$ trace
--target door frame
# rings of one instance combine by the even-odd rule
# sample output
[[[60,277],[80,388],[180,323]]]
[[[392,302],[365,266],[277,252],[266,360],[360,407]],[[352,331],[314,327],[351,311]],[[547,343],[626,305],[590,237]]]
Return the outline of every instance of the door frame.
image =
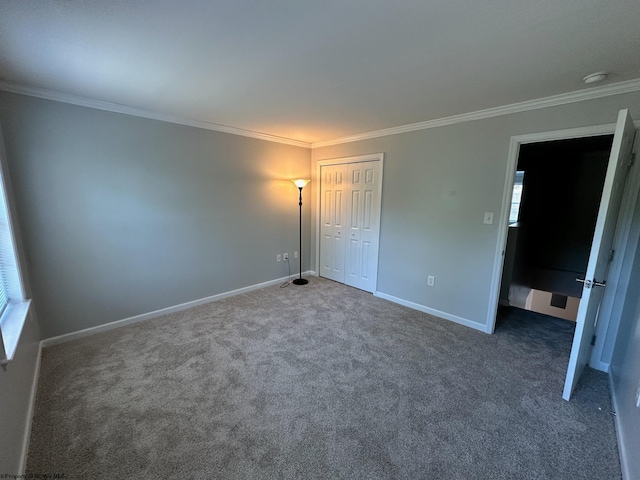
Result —
[[[492,334],[495,330],[501,281],[504,264],[504,253],[506,246],[511,199],[513,190],[515,174],[521,146],[526,144],[539,143],[559,140],[585,138],[606,135],[614,135],[616,123],[610,124],[512,136],[510,140],[502,203],[490,290],[486,332]],[[627,185],[624,191],[620,213],[635,207],[633,200],[638,193],[628,186],[637,184],[638,169],[632,169]],[[628,245],[630,225],[633,215],[620,216],[625,220],[624,224],[618,223],[620,235],[616,235],[615,245],[624,248]],[[597,333],[597,343],[604,342],[609,327],[611,308],[605,311],[604,317],[598,320]],[[618,279],[621,274],[624,251],[620,251],[614,258],[609,275],[609,279]],[[611,303],[616,293],[616,289],[606,289],[603,299],[602,304]],[[590,364],[593,368],[603,369],[608,367],[608,363],[603,364],[600,359],[592,356]],[[634,121],[637,130],[640,126],[640,122]],[[602,352],[602,346],[594,351]]]
[[[379,261],[380,239],[382,211],[382,194],[384,163],[384,153],[373,153],[369,154],[320,160],[316,161],[316,175],[317,183],[315,216],[316,216],[316,236],[315,269],[319,277],[320,273],[320,251],[321,229],[321,203],[322,191],[321,186],[322,182],[321,173],[321,167],[326,166],[380,161],[380,180],[378,189],[378,193],[380,200],[380,216],[378,224],[378,250],[376,258],[376,277],[374,287],[374,292],[377,291]]]

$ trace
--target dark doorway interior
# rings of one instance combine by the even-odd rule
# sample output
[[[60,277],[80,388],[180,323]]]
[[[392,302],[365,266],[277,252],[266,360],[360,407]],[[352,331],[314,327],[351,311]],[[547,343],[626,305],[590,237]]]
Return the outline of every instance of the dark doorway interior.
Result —
[[[500,297],[500,304],[529,310],[575,321],[583,286],[575,278],[584,278],[589,257],[613,136],[602,136],[522,145],[518,159],[517,176],[522,186],[518,205],[515,198],[512,207],[512,222],[509,229]]]

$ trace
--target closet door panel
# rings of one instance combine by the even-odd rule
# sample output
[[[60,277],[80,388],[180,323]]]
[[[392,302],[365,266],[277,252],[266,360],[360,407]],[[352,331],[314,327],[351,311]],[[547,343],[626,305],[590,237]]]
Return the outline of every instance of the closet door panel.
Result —
[[[367,161],[321,167],[321,206],[320,275],[370,292],[375,290],[377,277],[379,224],[380,208],[381,166],[379,161]]]

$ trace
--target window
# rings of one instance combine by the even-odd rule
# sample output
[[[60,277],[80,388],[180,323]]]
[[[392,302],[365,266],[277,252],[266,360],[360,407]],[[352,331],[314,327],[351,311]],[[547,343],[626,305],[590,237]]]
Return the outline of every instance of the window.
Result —
[[[10,197],[8,187],[8,174],[6,157],[1,132],[0,133],[0,333],[1,337],[0,364],[4,366],[13,359],[17,346],[28,312],[30,300],[25,298],[25,294],[16,247],[16,238],[11,216]]]
[[[516,173],[512,196],[511,206],[509,220],[510,225],[518,222],[521,200],[523,189],[524,171],[517,171]]]

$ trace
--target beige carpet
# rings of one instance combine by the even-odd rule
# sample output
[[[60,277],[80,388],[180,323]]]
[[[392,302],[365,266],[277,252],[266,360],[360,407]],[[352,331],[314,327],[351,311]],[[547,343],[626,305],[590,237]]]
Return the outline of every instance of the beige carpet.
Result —
[[[560,398],[574,326],[569,322],[512,310],[491,336],[378,299],[371,295],[324,279],[311,278],[309,286],[272,287],[53,347],[44,350],[28,463],[29,474],[60,473],[67,479],[105,478],[268,479],[617,479],[621,477],[606,375],[588,369],[571,403]]]

